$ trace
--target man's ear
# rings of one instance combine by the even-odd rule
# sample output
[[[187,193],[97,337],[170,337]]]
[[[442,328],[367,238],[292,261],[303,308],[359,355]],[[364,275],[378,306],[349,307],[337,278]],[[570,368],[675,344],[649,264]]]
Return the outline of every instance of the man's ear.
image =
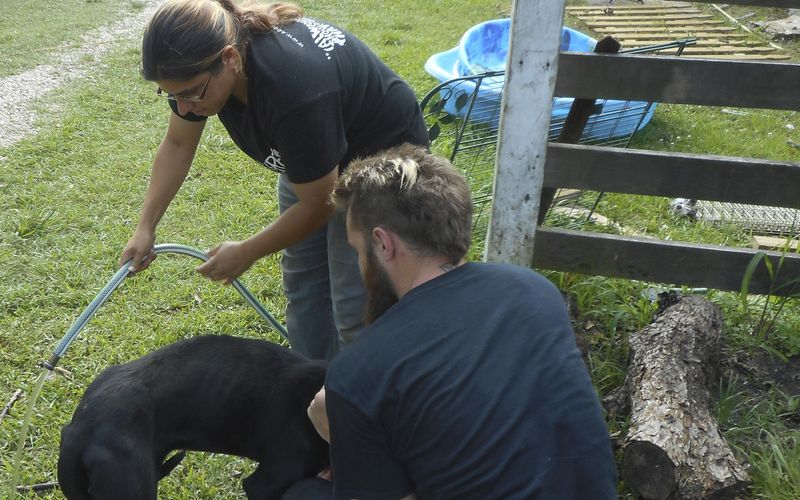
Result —
[[[396,250],[395,234],[381,227],[374,227],[371,233],[370,243],[373,247],[374,253],[380,257],[384,262],[394,258]]]

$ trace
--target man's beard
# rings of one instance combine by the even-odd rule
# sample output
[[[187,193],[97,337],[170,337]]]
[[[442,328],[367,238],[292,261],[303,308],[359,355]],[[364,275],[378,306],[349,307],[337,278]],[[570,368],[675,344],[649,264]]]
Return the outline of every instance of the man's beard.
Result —
[[[367,250],[367,267],[364,271],[364,278],[367,300],[365,307],[364,319],[364,323],[368,325],[375,321],[388,309],[398,301],[397,295],[392,285],[387,272],[379,263],[373,250],[370,245]]]

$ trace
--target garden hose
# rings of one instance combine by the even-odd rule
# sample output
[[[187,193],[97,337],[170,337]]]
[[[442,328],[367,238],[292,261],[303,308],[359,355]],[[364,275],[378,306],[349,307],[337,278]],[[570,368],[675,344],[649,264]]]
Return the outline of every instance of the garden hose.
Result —
[[[131,272],[132,259],[123,264],[120,268],[70,327],[58,344],[50,358],[40,364],[51,372],[70,345],[97,310],[122,283]],[[231,284],[243,297],[284,339],[288,340],[286,328],[272,316],[247,288],[242,285],[238,279],[234,279]],[[176,253],[191,256],[206,261],[210,258],[204,253],[194,248],[177,244],[162,244],[154,246],[155,254],[166,253]]]

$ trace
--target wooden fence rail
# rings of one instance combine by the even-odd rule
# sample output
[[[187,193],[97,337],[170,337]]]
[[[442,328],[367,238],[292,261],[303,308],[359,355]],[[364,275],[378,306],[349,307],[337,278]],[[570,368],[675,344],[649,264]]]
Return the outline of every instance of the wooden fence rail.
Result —
[[[559,71],[556,83],[556,95],[586,98],[590,97],[652,101],[681,104],[792,110],[800,110],[800,65],[786,63],[691,59],[687,57],[632,55],[627,56],[573,53],[563,53],[559,60]]]
[[[800,164],[752,159],[626,149],[551,143],[548,148],[544,179],[544,186],[656,196],[680,197],[800,209]]]

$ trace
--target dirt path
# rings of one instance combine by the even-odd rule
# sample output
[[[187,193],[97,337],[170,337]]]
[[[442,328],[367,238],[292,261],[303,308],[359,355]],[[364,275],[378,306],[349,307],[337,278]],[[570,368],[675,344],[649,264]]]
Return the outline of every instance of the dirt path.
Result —
[[[79,47],[75,49],[73,41],[62,45],[68,49],[55,49],[53,57],[54,64],[38,66],[21,74],[0,78],[0,147],[6,147],[36,132],[35,125],[38,117],[34,114],[34,101],[44,97],[57,88],[77,79],[89,77],[102,61],[102,56],[123,42],[135,42],[140,36],[145,25],[155,10],[165,0],[145,0],[142,10],[111,25],[92,30],[84,35],[79,42]],[[48,112],[58,113],[60,103],[54,102],[47,106]]]

